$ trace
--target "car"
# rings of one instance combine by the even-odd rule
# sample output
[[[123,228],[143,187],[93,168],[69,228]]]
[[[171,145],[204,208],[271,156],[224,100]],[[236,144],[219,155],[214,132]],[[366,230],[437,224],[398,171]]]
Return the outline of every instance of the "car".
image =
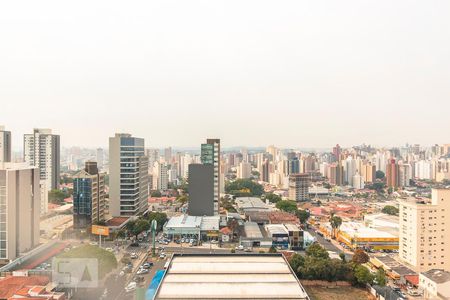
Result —
[[[166,254],[164,253],[160,253],[159,258],[163,259],[166,258]]]
[[[138,257],[138,255],[137,254],[133,252],[132,254],[131,252],[130,258],[133,259],[137,259]]]
[[[137,283],[133,281],[129,283],[125,288],[125,292],[131,292],[135,290],[136,290],[137,286]]]
[[[211,243],[214,244],[218,244],[218,241],[216,240],[212,240]]]
[[[152,267],[153,265],[153,263],[151,262],[147,262],[143,264],[142,267],[148,269]]]
[[[137,272],[136,274],[139,275],[148,274],[149,272],[149,270],[144,268],[140,268]]]
[[[193,243],[189,243],[189,247],[193,247]]]
[[[125,272],[124,271],[120,271],[119,273],[119,277],[121,277],[125,276]]]
[[[113,252],[113,249],[109,247],[105,249],[106,251]]]
[[[185,239],[183,237],[181,240],[181,243],[185,243]]]
[[[246,248],[245,247],[244,252],[252,252],[252,249],[248,248]]]
[[[238,245],[240,246],[236,246],[236,250],[242,250],[240,251],[244,250],[244,246],[242,245]]]

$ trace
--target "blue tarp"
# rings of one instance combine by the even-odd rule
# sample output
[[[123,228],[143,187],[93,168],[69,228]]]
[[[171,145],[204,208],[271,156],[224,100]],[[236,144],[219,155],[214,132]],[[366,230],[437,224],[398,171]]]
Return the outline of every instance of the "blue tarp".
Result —
[[[164,276],[165,272],[165,270],[157,270],[146,292],[145,297],[146,300],[153,300],[156,294],[156,292]]]

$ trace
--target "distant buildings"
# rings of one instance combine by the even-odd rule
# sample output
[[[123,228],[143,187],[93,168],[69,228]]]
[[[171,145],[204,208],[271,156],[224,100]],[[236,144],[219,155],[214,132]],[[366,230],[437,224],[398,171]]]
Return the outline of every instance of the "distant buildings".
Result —
[[[38,167],[40,171],[40,180],[44,181],[48,189],[59,189],[60,171],[60,136],[52,134],[51,129],[34,129],[32,134],[24,134],[24,159],[29,165]]]
[[[208,164],[213,166],[214,172],[214,199],[213,197],[214,205],[214,214],[217,215],[219,214],[219,209],[220,189],[221,191],[220,183],[221,179],[220,164],[221,157],[220,150],[220,139],[207,139],[207,143],[201,145],[201,160],[202,164]]]
[[[0,163],[7,162],[11,162],[12,157],[11,152],[11,132],[9,131],[5,131],[4,126],[0,126]]]
[[[148,158],[144,154],[144,139],[134,137],[129,134],[123,133],[116,133],[114,137],[110,137],[109,142],[109,150],[110,190],[109,194],[110,198],[110,214],[114,217],[128,216],[128,217],[143,214],[148,208],[148,190],[149,182],[148,169]]]
[[[85,169],[79,172],[74,176],[73,183],[73,225],[75,229],[84,229],[100,221],[105,221],[105,179],[106,173],[99,173],[96,162],[86,162]]]
[[[153,179],[152,188],[155,190],[166,191],[168,188],[168,184],[169,180],[168,175],[168,167],[166,163],[161,163],[157,161],[155,161],[153,165],[152,172],[152,181]]]
[[[40,211],[39,168],[23,164],[0,163],[0,262],[8,262],[17,258],[20,254],[30,250],[39,244],[40,230],[39,231]]]
[[[433,189],[431,202],[427,202],[415,199],[401,200],[399,205],[400,207],[400,221],[399,225],[400,231],[400,248],[399,255],[402,260],[414,267],[418,272],[422,272],[438,268],[450,271],[450,256],[448,248],[450,244],[450,189]]]
[[[213,216],[218,214],[215,208],[215,203],[214,199],[215,195],[215,185],[214,166],[211,164],[190,164],[189,167],[188,188],[189,194],[188,215],[193,216]]]
[[[386,179],[386,183],[389,188],[394,188],[394,189],[399,187],[399,166],[396,161],[395,159],[390,159],[387,164],[386,167],[386,173],[385,175]]]
[[[96,153],[96,157],[97,165],[98,169],[102,170],[104,165],[104,160],[105,160],[104,156],[104,152],[103,148],[97,148]]]
[[[251,178],[252,174],[252,167],[250,163],[243,161],[242,161],[239,165],[237,169],[237,178],[240,179],[246,179]]]
[[[344,172],[343,168],[340,163],[335,163],[329,166],[329,173],[330,173],[329,177],[329,181],[331,184],[340,186],[343,185],[344,177]]]
[[[289,175],[289,199],[292,200],[299,202],[308,200],[309,198],[309,191],[308,193],[309,185],[309,175],[307,174],[293,174]]]

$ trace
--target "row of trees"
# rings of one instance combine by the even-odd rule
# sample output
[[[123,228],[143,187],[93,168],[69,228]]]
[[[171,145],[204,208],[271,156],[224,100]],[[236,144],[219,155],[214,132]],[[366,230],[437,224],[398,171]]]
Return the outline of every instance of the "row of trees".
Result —
[[[225,185],[225,189],[226,193],[239,197],[254,196],[260,196],[264,193],[264,189],[263,186],[257,183],[250,179],[238,179],[236,180],[231,182],[227,182]]]
[[[136,220],[129,221],[126,225],[124,230],[119,231],[119,237],[131,236],[138,237],[138,235],[146,231],[150,230],[152,220],[156,220],[157,224],[157,231],[161,231],[164,225],[168,219],[166,213],[155,212],[151,212],[146,216],[141,217]]]
[[[341,259],[331,259],[327,251],[318,243],[315,243],[307,248],[305,256],[298,254],[294,254],[290,260],[290,264],[292,268],[297,275],[299,279],[314,280],[339,281],[346,281],[358,286],[364,286],[368,284],[386,285],[386,280],[385,275],[383,270],[379,270],[376,274],[372,274],[363,264],[369,261],[369,257],[363,250],[357,250],[351,262],[346,261],[344,253],[340,255]]]
[[[282,211],[294,214],[298,217],[301,224],[306,224],[306,223],[310,216],[309,212],[305,210],[299,210],[295,201],[289,200],[282,200],[277,202],[276,203],[276,207]]]

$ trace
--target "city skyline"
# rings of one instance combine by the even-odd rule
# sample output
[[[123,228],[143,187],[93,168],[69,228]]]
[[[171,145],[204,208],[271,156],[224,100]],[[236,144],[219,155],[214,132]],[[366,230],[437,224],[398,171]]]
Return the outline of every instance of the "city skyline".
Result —
[[[337,143],[344,145],[367,143],[382,146],[411,142],[425,145],[447,143],[445,130],[450,127],[450,121],[446,116],[449,107],[450,47],[448,37],[450,3],[443,1],[430,3],[402,1],[367,3],[356,1],[313,3],[290,1],[284,5],[261,1],[234,2],[174,1],[159,3],[138,2],[132,6],[123,6],[116,2],[80,2],[75,5],[42,1],[38,4],[29,0],[26,5],[13,2],[3,3],[0,12],[2,46],[0,50],[0,98],[2,102],[0,122],[14,133],[13,143],[16,150],[23,134],[34,128],[52,128],[61,136],[63,145],[106,146],[108,136],[117,132],[128,132],[146,139],[149,146],[156,147],[168,145],[193,146],[206,136],[220,137],[226,145],[265,145],[267,140],[281,147],[328,147]]]

